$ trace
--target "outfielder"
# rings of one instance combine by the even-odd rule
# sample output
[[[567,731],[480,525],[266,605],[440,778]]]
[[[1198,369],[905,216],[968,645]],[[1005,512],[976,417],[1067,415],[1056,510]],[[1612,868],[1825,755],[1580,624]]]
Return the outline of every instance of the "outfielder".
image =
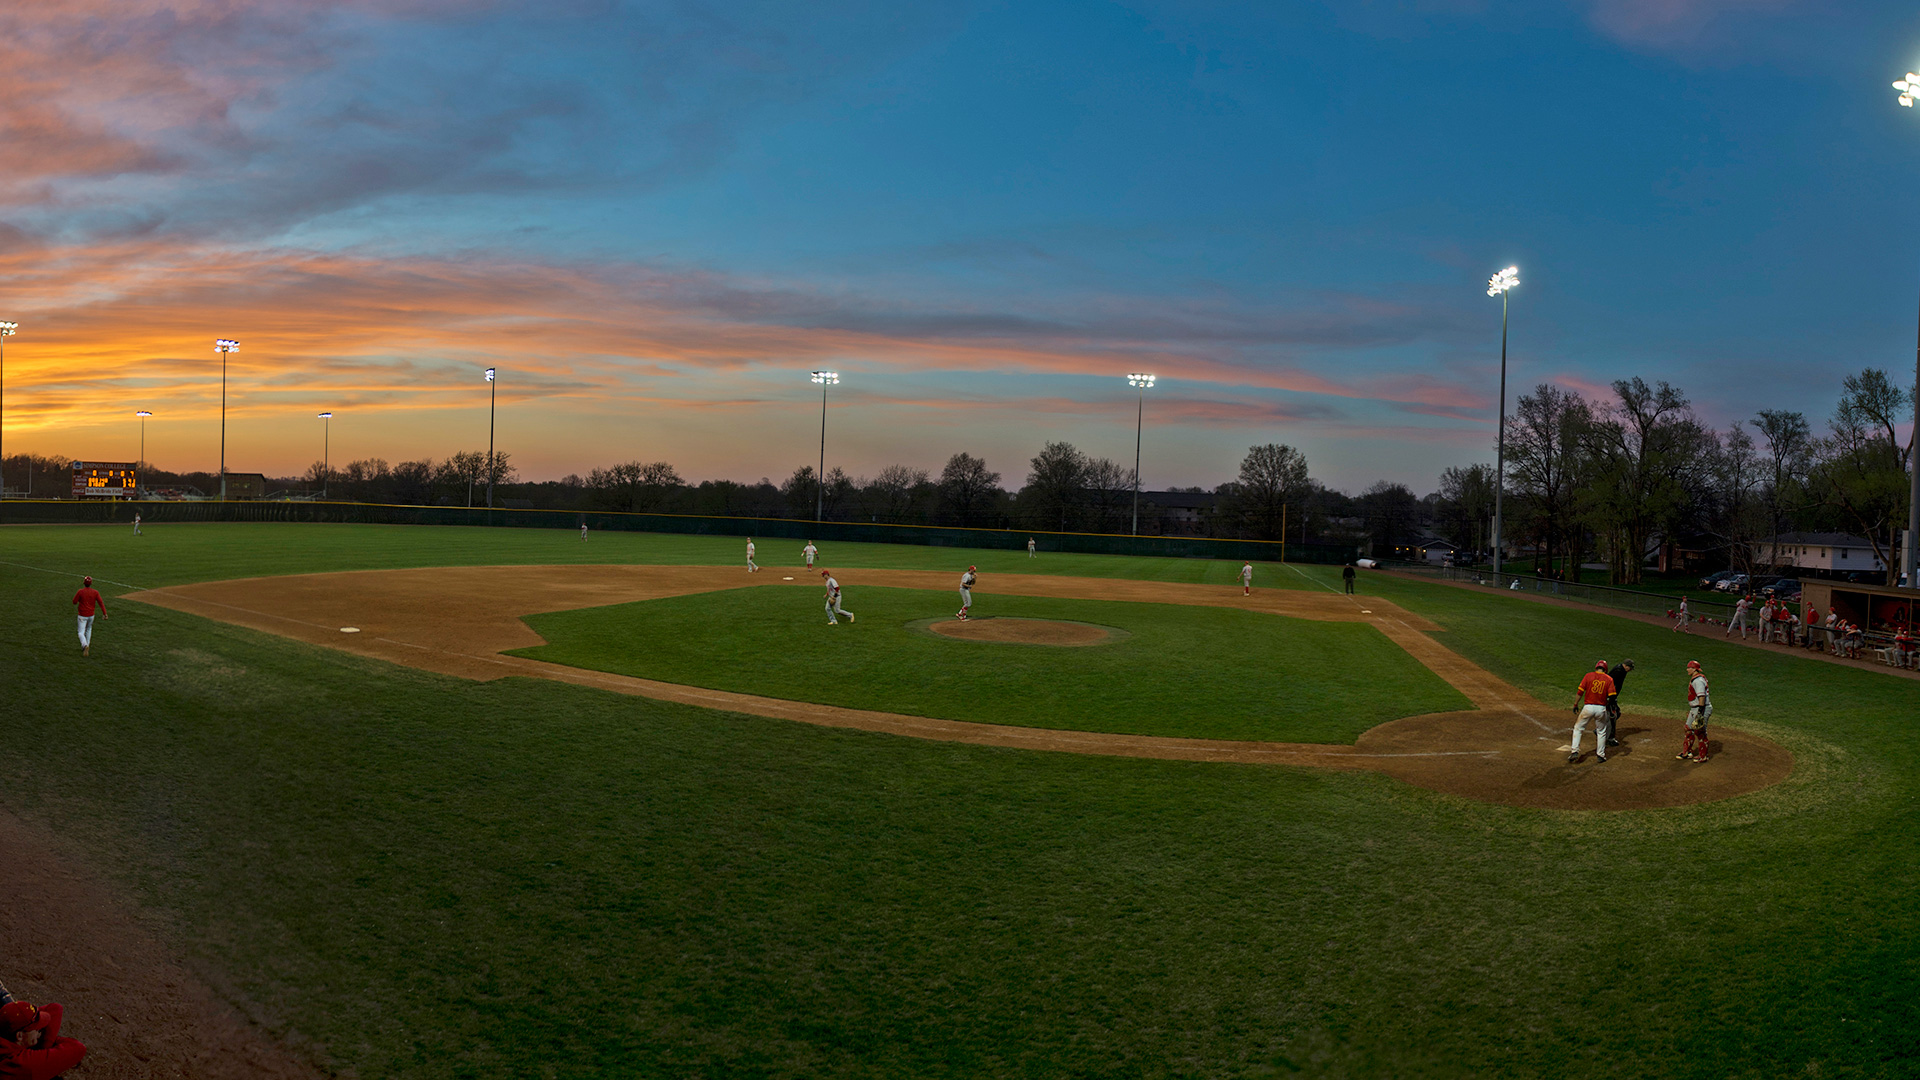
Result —
[[[1027,551],[1029,558],[1036,558],[1036,549],[1035,540],[1031,536],[1027,542]]]
[[[855,616],[841,607],[841,589],[836,579],[832,577],[828,570],[823,569],[819,572],[825,580],[825,604],[829,625],[838,625],[837,616],[845,616],[849,623],[855,622]]]
[[[143,535],[141,529],[142,521],[142,517],[140,513],[136,512],[133,521],[133,532],[135,536]]]
[[[968,619],[972,599],[971,594],[971,589],[977,579],[975,566],[969,566],[968,570],[963,574],[959,589],[960,596],[962,600],[962,606],[957,614],[959,620],[964,621]]]
[[[84,657],[90,655],[90,646],[94,620],[97,612],[100,618],[107,617],[102,595],[92,587],[92,578],[88,576],[83,578],[83,587],[75,593],[72,601],[78,608],[78,635]]]
[[[802,550],[805,561],[805,567],[812,570],[818,550],[810,539]]]
[[[1240,572],[1240,576],[1243,586],[1243,596],[1250,596],[1251,579],[1253,574],[1253,569],[1249,560],[1243,566]]]
[[[1707,723],[1713,713],[1708,684],[1698,661],[1691,660],[1686,664],[1689,678],[1687,695],[1688,709],[1683,747],[1675,758],[1701,764],[1708,760],[1708,732]]]
[[[746,549],[747,568],[749,573],[757,572],[758,568],[755,562],[755,555],[756,547],[752,538],[748,538]]]
[[[1580,747],[1584,730],[1589,721],[1593,722],[1598,763],[1607,761],[1605,733],[1608,727],[1607,701],[1615,686],[1607,673],[1608,666],[1606,660],[1599,660],[1593,671],[1588,672],[1578,686],[1576,707],[1579,711],[1573,731],[1568,764],[1576,763],[1582,758]]]
[[[588,541],[588,527],[586,523],[582,522],[580,529],[580,538],[583,543]]]
[[[1743,594],[1735,606],[1733,619],[1729,622],[1725,637],[1730,637],[1735,628],[1739,629],[1743,640],[1747,638],[1748,615],[1751,604],[1751,594]]]

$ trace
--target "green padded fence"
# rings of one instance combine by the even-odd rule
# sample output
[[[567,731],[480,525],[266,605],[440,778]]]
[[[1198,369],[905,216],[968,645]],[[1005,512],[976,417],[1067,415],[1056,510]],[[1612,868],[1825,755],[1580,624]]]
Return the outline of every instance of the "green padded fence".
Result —
[[[149,523],[212,522],[284,522],[440,525],[576,529],[584,522],[591,530],[742,536],[1013,550],[1023,550],[1030,536],[1041,551],[1278,562],[1284,552],[1279,542],[1175,536],[1138,536],[1086,533],[1026,531],[767,518],[398,505],[340,502],[274,501],[94,501],[10,500],[0,503],[0,525],[78,523],[130,523],[136,511]],[[1288,562],[1342,564],[1362,554],[1357,544],[1287,543],[1283,556]]]

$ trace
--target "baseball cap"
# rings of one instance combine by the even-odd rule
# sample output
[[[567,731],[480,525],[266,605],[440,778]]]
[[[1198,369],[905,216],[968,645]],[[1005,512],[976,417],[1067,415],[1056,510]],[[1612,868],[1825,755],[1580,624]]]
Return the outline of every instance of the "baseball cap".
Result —
[[[38,1019],[38,1008],[26,1001],[13,1001],[0,1008],[0,1025],[11,1031],[21,1031],[31,1026]]]
[[[89,576],[83,576],[83,585],[91,585],[93,579]]]
[[[969,571],[973,571],[977,569],[977,566],[969,565]]]

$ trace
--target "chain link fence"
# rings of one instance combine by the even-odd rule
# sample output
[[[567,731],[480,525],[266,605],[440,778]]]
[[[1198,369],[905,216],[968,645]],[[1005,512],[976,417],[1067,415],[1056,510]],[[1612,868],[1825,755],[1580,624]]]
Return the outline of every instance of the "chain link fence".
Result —
[[[1494,590],[1525,592],[1646,615],[1668,617],[1677,610],[1679,600],[1675,595],[1556,580],[1537,575],[1495,574],[1492,570],[1413,563],[1385,563],[1382,568],[1414,575],[1479,585]],[[1719,599],[1720,593],[1701,596],[1688,595],[1689,614],[1697,618],[1704,617],[1723,624],[1731,620],[1736,598]]]

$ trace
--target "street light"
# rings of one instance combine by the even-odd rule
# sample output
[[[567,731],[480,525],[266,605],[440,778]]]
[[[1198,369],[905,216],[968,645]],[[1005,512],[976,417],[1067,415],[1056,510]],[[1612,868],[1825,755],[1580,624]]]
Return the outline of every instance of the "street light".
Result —
[[[1129,385],[1138,389],[1136,440],[1136,465],[1133,476],[1133,486],[1132,535],[1138,535],[1138,500],[1140,484],[1140,462],[1143,425],[1144,390],[1153,386],[1157,380],[1154,374],[1132,373],[1127,376]]]
[[[810,373],[811,381],[822,386],[822,411],[819,472],[817,476],[817,494],[816,521],[823,521],[824,499],[824,449],[826,425],[827,395],[827,388],[839,382],[838,372],[817,370]]]
[[[1916,342],[1915,427],[1911,445],[1913,474],[1910,480],[1910,499],[1907,541],[1901,560],[1909,588],[1920,588],[1920,568],[1915,564],[1920,563],[1920,342]],[[1901,92],[1897,100],[1901,106],[1910,108],[1914,106],[1916,94],[1920,94],[1920,76],[1909,71],[1904,79],[1894,82],[1893,87]]]
[[[485,378],[489,385],[489,448],[486,461],[486,466],[488,473],[487,498],[487,506],[490,510],[493,505],[494,476],[496,471],[494,460],[495,406],[497,391],[496,368],[490,367],[485,370]]]
[[[135,415],[140,419],[140,451],[136,467],[144,472],[144,430],[145,420],[154,415],[150,410],[137,410]]]
[[[228,354],[238,350],[238,341],[231,339],[216,339],[216,351],[221,354],[222,367],[221,380],[220,476],[220,500],[225,501],[227,497],[227,478],[224,455],[225,445],[226,395],[226,379]]]
[[[0,434],[4,429],[4,383],[3,379],[4,367],[4,343],[6,338],[16,334],[19,323],[11,321],[0,321]],[[3,462],[4,458],[3,439],[0,439],[0,498],[4,498]]]
[[[323,420],[323,486],[322,499],[326,500],[330,475],[330,421],[333,416],[332,411],[323,411],[316,415]]]
[[[1497,436],[1496,501],[1493,529],[1493,568],[1497,584],[1501,570],[1503,539],[1504,442],[1505,390],[1507,357],[1508,292],[1519,284],[1517,267],[1511,266],[1490,277],[1487,292],[1490,297],[1497,296],[1502,300],[1501,370],[1499,396],[1499,424]]]

